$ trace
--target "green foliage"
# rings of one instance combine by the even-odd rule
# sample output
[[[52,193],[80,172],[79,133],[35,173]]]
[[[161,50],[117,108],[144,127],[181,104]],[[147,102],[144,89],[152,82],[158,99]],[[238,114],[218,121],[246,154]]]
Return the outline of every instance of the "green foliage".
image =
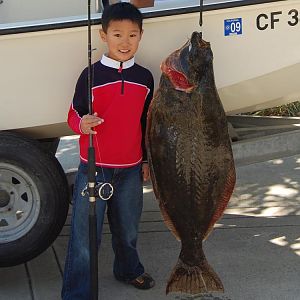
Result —
[[[246,114],[248,115],[267,116],[276,116],[295,117],[300,117],[300,101],[297,101],[284,105],[258,111],[249,113]]]

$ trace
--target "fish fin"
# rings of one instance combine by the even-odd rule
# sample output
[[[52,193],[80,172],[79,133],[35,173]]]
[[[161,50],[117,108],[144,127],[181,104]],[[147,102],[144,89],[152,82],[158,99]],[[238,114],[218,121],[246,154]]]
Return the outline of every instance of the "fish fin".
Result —
[[[177,231],[166,210],[162,202],[160,201],[159,200],[159,205],[162,216],[165,224],[175,237],[179,242],[181,239],[178,232]]]
[[[179,234],[176,229],[167,212],[163,203],[160,199],[160,197],[157,186],[155,175],[151,167],[152,167],[152,163],[150,163],[150,171],[153,189],[154,191],[154,193],[159,204],[160,209],[163,220],[168,229],[169,229],[178,241],[180,241],[181,240]],[[149,161],[149,157],[148,155],[148,159]],[[150,160],[151,162],[151,157]]]
[[[202,265],[190,266],[186,264],[179,258],[177,264],[173,270],[169,280],[167,284],[166,290],[166,294],[173,292],[178,292],[190,294],[194,295],[197,294],[211,292],[224,292],[224,288],[222,282],[218,276],[205,259],[205,257],[201,264]]]
[[[150,163],[150,171],[153,189],[154,191],[154,193],[159,204],[161,214],[164,222],[167,227],[172,233],[179,242],[181,240],[179,234],[176,229],[167,212],[163,203],[160,199],[160,196],[158,191],[157,186],[155,175],[151,167],[152,165],[152,163]],[[149,155],[147,160],[151,161],[151,157],[150,160],[149,159]]]
[[[222,194],[222,197],[218,203],[219,203],[219,205],[216,210],[213,216],[212,217],[211,221],[205,234],[203,240],[206,240],[209,235],[213,229],[214,225],[217,221],[223,214],[225,210],[233,192],[236,180],[236,175],[234,165],[232,165],[232,166],[227,177],[227,178],[224,190]]]
[[[150,172],[152,184],[155,196],[159,204],[160,209],[164,222],[167,227],[172,233],[179,242],[180,238],[178,233],[166,210],[164,205],[160,199],[161,199],[157,186],[157,182],[153,168],[152,158],[151,155],[151,151],[148,151],[148,160],[150,168]],[[150,146],[150,143],[148,137],[148,131],[146,134],[147,147],[149,150]],[[151,117],[151,115],[148,111],[148,125],[147,123],[148,128],[150,127]]]

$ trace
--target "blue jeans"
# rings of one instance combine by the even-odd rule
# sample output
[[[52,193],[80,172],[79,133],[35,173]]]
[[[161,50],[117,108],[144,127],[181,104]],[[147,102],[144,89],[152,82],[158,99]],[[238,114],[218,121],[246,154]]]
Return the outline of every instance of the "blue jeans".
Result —
[[[144,268],[139,259],[136,247],[138,230],[138,226],[142,211],[143,199],[141,165],[128,168],[97,168],[96,182],[110,182],[114,188],[113,197],[106,201],[97,198],[96,208],[97,214],[97,229],[98,249],[100,247],[104,215],[107,207],[107,215],[112,236],[112,246],[115,256],[113,268],[113,272],[116,279],[127,282],[134,279],[144,273]],[[88,195],[82,197],[81,193],[87,183],[87,165],[82,162],[79,166],[74,188],[73,201],[73,210],[70,236],[65,266],[63,282],[62,295],[62,300],[90,300],[89,248],[89,237],[88,218],[89,206]]]

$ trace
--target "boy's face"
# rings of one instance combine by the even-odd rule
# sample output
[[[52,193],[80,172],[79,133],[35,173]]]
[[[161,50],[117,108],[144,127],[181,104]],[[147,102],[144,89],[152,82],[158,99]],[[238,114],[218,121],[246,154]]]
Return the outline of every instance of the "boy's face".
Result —
[[[120,21],[110,21],[106,34],[103,30],[100,30],[101,39],[107,43],[108,49],[108,57],[109,57],[115,60],[124,62],[132,58],[135,54],[138,48],[142,35],[143,31],[141,32],[138,25],[129,20],[124,20]]]

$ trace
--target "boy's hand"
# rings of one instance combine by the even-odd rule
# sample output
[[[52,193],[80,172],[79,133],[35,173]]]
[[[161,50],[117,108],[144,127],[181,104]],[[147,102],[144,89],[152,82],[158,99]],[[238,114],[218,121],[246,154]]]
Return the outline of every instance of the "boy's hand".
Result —
[[[103,119],[99,118],[97,113],[96,112],[92,115],[90,115],[88,114],[83,116],[80,124],[80,128],[82,133],[87,134],[95,134],[98,133],[91,128],[95,127],[103,123],[104,121]]]
[[[149,165],[148,163],[143,163],[142,166],[142,171],[143,181],[145,181],[149,180],[150,176]]]

